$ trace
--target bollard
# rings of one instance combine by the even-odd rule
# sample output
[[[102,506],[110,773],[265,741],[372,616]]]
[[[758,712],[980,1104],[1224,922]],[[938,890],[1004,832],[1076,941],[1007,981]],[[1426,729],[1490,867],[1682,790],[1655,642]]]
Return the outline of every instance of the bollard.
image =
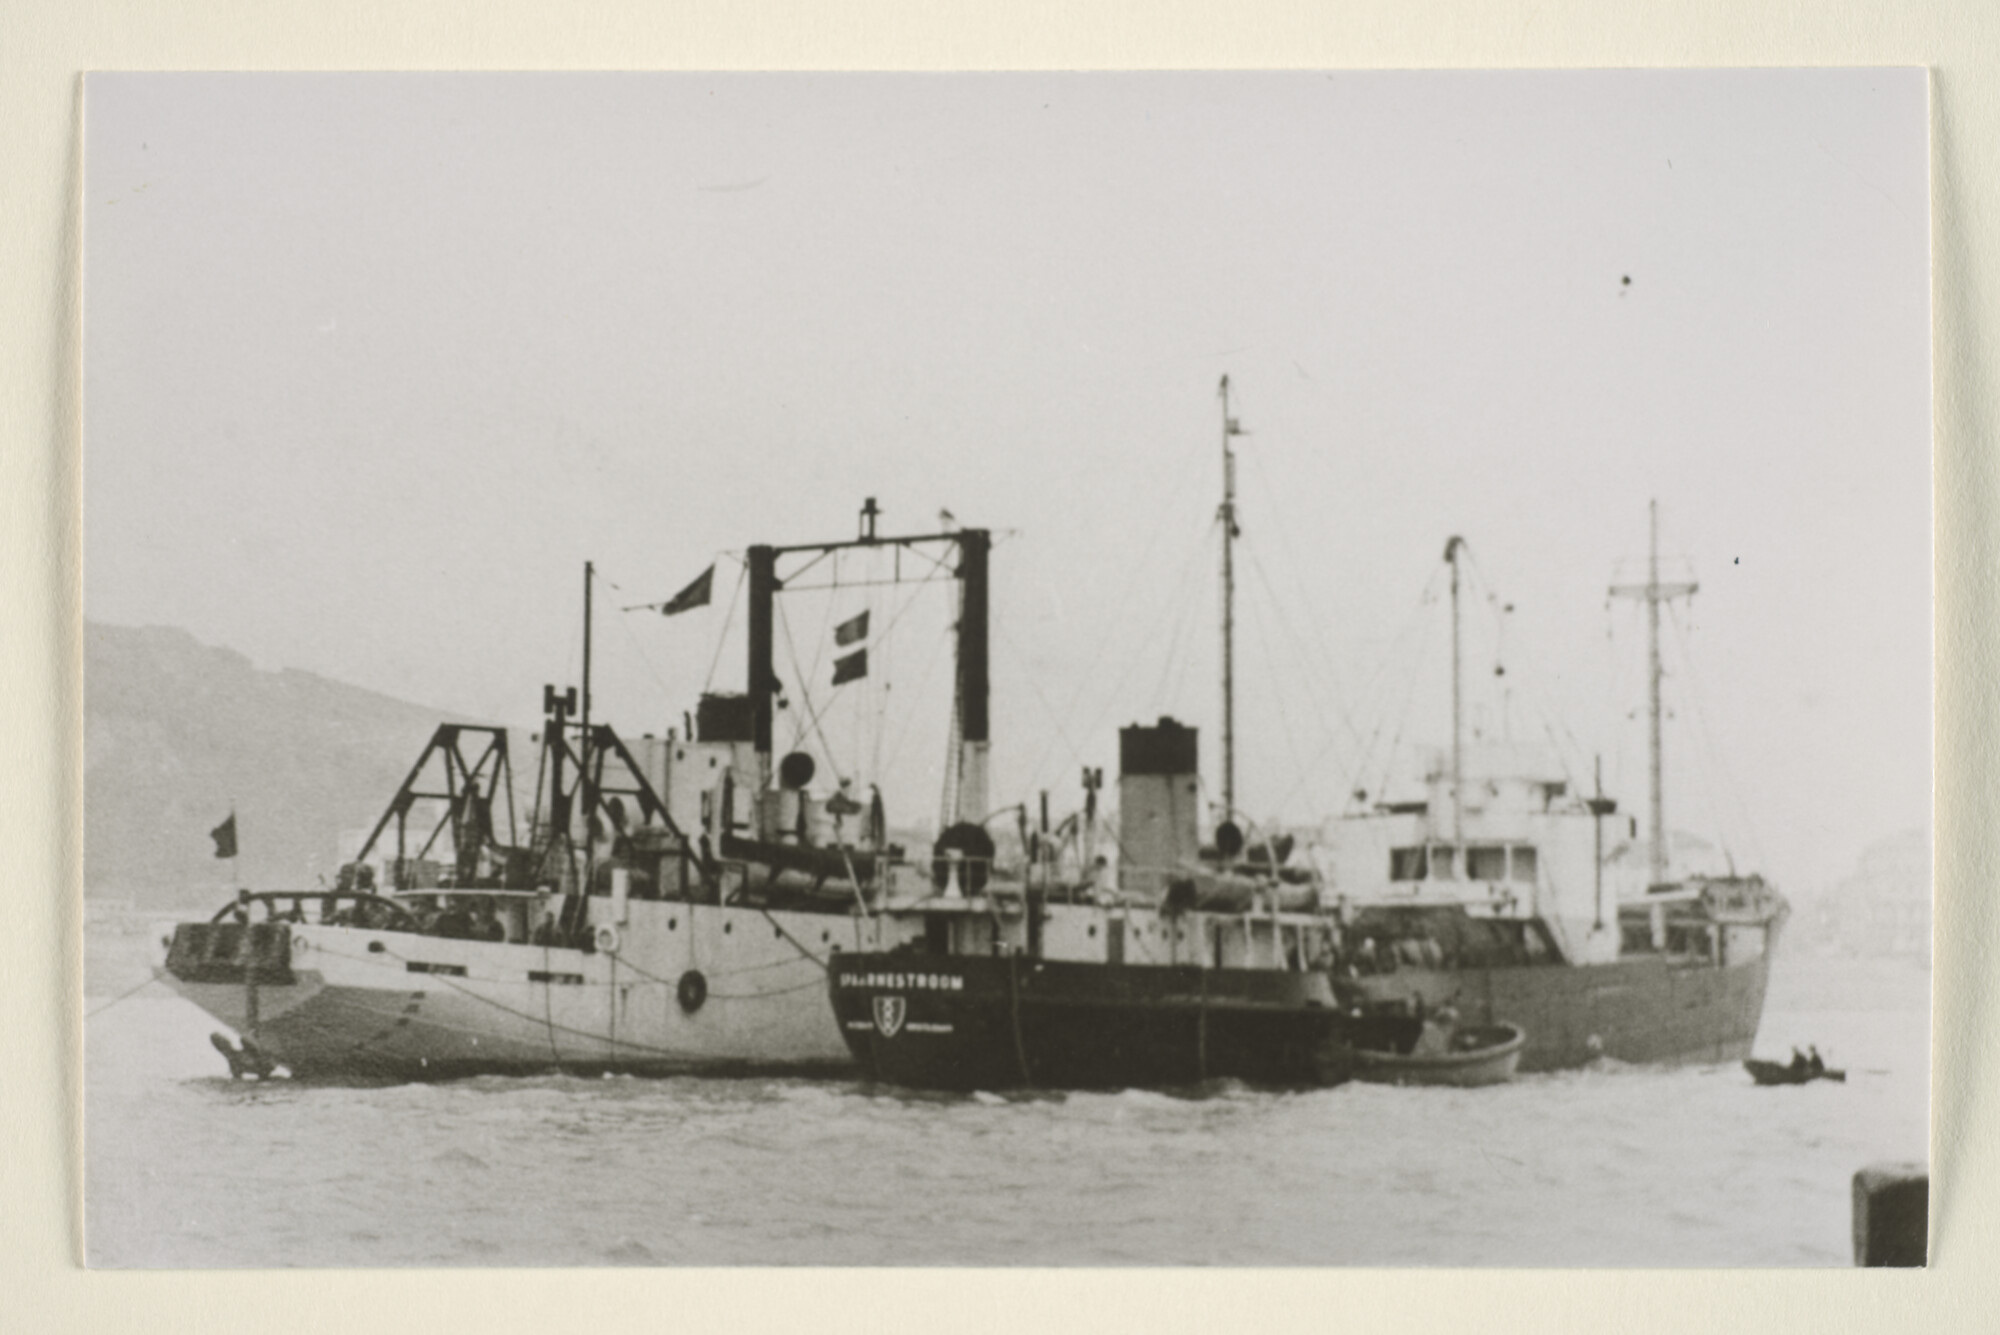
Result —
[[[1874,1164],[1857,1172],[1853,1180],[1853,1235],[1856,1266],[1868,1267],[1923,1267],[1927,1264],[1928,1174],[1924,1164]]]

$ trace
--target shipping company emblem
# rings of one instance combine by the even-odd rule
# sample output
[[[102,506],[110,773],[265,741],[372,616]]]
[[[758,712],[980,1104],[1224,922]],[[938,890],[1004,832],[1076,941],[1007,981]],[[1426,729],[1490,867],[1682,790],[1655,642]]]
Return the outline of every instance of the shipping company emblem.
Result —
[[[907,1013],[907,1000],[901,996],[877,996],[872,999],[873,1016],[876,1029],[884,1038],[892,1038],[902,1029]]]

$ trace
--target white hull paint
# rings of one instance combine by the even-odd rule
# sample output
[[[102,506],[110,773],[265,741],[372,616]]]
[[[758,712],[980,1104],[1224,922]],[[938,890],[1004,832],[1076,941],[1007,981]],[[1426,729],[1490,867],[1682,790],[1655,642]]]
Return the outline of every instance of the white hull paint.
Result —
[[[834,952],[879,948],[880,920],[848,915],[634,900],[597,951],[440,938],[412,933],[309,924],[290,926],[293,983],[256,987],[258,1021],[251,1032],[249,988],[239,982],[190,982],[159,970],[161,980],[238,1033],[249,1035],[270,1059],[300,1077],[416,1079],[576,1070],[648,1073],[759,1071],[838,1073],[853,1063],[826,1001],[826,962]],[[606,913],[608,901],[592,900],[593,913]]]

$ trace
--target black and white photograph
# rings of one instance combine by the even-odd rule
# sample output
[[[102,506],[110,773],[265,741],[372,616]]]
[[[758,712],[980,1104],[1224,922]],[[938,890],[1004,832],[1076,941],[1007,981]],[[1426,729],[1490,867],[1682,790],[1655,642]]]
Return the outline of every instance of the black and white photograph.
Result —
[[[83,1260],[101,1269],[710,1266],[1810,1268],[1926,1264],[1932,1043],[1932,421],[1929,82],[1923,69],[941,74],[100,73],[82,85]]]

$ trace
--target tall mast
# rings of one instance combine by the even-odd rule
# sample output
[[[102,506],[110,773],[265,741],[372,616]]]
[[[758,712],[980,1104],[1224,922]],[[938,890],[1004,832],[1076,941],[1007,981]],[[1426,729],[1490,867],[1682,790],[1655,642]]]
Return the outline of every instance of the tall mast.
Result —
[[[1235,506],[1235,458],[1231,444],[1231,437],[1246,434],[1229,411],[1229,377],[1225,373],[1220,379],[1219,394],[1222,404],[1223,499],[1218,515],[1222,526],[1222,803],[1224,819],[1233,819],[1236,812],[1234,773],[1233,606],[1233,541],[1239,535]]]
[[[1609,590],[1613,595],[1643,599],[1647,603],[1649,666],[1649,817],[1651,828],[1650,886],[1665,884],[1668,876],[1667,838],[1663,802],[1662,690],[1663,671],[1659,633],[1661,604],[1673,598],[1692,595],[1699,588],[1695,582],[1663,585],[1660,581],[1658,540],[1657,499],[1649,502],[1649,550],[1647,583],[1643,585],[1616,585]]]
[[[1450,568],[1452,671],[1452,753],[1451,794],[1454,846],[1462,843],[1463,724],[1462,705],[1462,664],[1459,555],[1465,544],[1460,536],[1452,536],[1447,543],[1445,558]]]
[[[595,563],[586,560],[584,576],[584,611],[582,655],[581,740],[579,751],[581,768],[580,787],[584,805],[586,850],[585,865],[585,894],[589,893],[591,877],[594,873],[595,840],[590,832],[596,809],[590,750],[591,746],[591,690],[592,602]]]

